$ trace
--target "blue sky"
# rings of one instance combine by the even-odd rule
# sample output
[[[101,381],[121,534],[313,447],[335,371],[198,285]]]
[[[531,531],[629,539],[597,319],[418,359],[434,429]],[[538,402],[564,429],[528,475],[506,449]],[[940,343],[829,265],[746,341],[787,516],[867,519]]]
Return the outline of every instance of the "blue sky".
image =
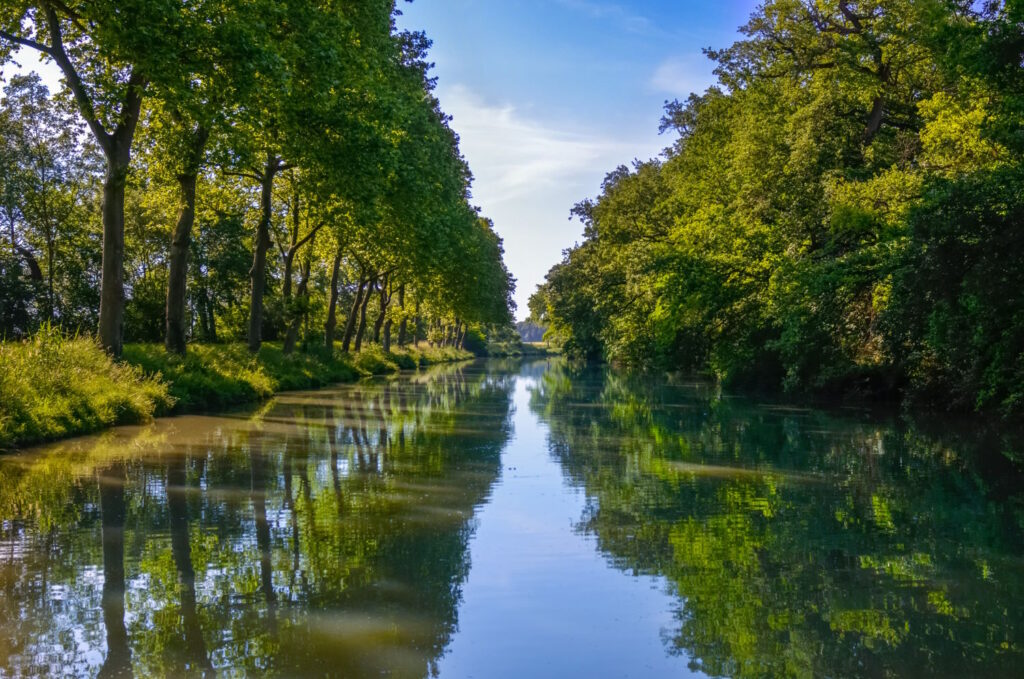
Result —
[[[605,174],[619,165],[656,155],[672,141],[657,132],[664,101],[704,89],[713,82],[712,66],[700,49],[730,45],[756,5],[756,0],[607,2],[595,0],[418,0],[401,4],[400,28],[424,30],[435,43],[430,54],[438,81],[437,94],[462,142],[462,149],[474,173],[474,201],[494,223],[505,242],[507,264],[518,280],[518,318],[527,316],[526,302],[551,265],[561,260],[561,251],[581,239],[582,225],[567,218],[573,203],[596,194]]]

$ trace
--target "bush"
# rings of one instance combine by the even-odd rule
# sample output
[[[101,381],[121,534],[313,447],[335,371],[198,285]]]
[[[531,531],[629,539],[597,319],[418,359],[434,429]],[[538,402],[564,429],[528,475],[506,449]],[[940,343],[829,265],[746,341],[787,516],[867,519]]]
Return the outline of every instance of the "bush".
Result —
[[[160,266],[134,282],[130,299],[126,301],[124,313],[124,334],[131,342],[157,342],[163,339],[165,330],[164,315],[168,277],[166,269]]]

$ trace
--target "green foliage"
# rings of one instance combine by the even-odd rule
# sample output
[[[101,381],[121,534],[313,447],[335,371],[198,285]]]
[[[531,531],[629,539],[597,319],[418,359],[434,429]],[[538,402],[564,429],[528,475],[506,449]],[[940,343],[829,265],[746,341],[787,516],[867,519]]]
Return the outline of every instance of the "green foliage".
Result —
[[[189,340],[247,340],[255,353],[263,340],[281,340],[286,355],[353,325],[343,346],[371,341],[387,351],[394,330],[401,345],[424,336],[426,327],[436,327],[438,344],[460,344],[468,326],[510,323],[514,282],[504,264],[502,241],[470,201],[471,174],[433,90],[426,35],[396,31],[396,4],[390,0],[344,3],[287,0],[124,3],[76,2],[28,2],[0,10],[0,66],[33,49],[54,62],[65,75],[61,92],[49,93],[35,74],[10,78],[0,109],[0,208],[13,261],[0,263],[7,284],[0,305],[0,333],[23,337],[45,321],[76,333],[98,325],[100,341],[116,355],[126,340],[151,343],[163,337],[170,352],[183,353]]]
[[[959,407],[999,411],[1008,416],[1024,409],[1024,271],[1020,264],[1024,255],[1024,196],[1019,192],[1024,175],[1016,166],[933,182],[910,220],[912,238],[894,275],[891,301],[884,318],[893,355],[912,380],[913,397],[930,402],[954,396]]]
[[[136,280],[133,285],[130,298],[126,304],[125,313],[125,335],[136,341],[147,342],[159,342],[164,334],[163,314],[166,296],[167,278],[165,269],[158,269]]]
[[[722,86],[667,106],[663,129],[677,131],[679,138],[662,158],[610,172],[597,199],[582,202],[575,211],[584,224],[584,241],[566,253],[530,302],[532,318],[549,326],[547,337],[575,358],[601,358],[633,367],[712,372],[726,382],[806,393],[913,396],[917,401],[1012,414],[1023,411],[1022,337],[1024,301],[1018,293],[1024,246],[1019,237],[1023,200],[1018,189],[1024,161],[1015,131],[1021,128],[1019,64],[1024,42],[1011,35],[1020,12],[1014,3],[976,4],[890,0],[851,2],[775,0],[759,7],[743,30],[746,38],[723,50],[710,50]]]
[[[69,338],[45,325],[29,340],[22,342],[0,342],[0,449],[94,431],[114,425],[141,422],[170,409],[175,401],[167,385],[153,377],[146,376],[140,367],[115,362],[89,338]]]
[[[31,278],[25,275],[22,259],[5,249],[0,251],[0,330],[10,339],[28,335],[32,325],[33,315],[28,302],[37,294],[38,282],[34,283]]]

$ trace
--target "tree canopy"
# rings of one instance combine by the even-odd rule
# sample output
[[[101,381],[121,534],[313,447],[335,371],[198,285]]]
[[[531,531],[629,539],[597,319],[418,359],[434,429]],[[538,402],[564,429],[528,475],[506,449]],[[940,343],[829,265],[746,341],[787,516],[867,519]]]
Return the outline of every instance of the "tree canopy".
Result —
[[[254,352],[267,339],[284,341],[285,351],[320,343],[333,350],[339,316],[344,318],[343,348],[369,337],[389,347],[394,326],[400,343],[428,338],[437,343],[462,343],[467,333],[510,324],[513,281],[504,264],[501,240],[471,201],[471,175],[445,113],[434,95],[426,35],[396,30],[396,4],[390,0],[348,3],[290,0],[112,3],[38,1],[0,10],[0,66],[33,49],[54,62],[63,74],[62,91],[49,93],[36,76],[11,76],[0,104],[0,189],[7,245],[0,256],[0,333],[9,338],[24,337],[45,321],[71,332],[96,329],[100,343],[117,356],[124,341],[163,341],[169,352],[185,353],[188,341],[245,340]]]
[[[1024,299],[1021,295],[1022,230],[1021,61],[1023,50],[1020,3],[886,0],[770,0],[756,10],[733,46],[706,51],[716,64],[719,85],[666,106],[662,127],[677,137],[660,158],[616,169],[607,176],[598,199],[582,201],[573,212],[584,222],[584,237],[551,271],[531,302],[531,313],[570,354],[644,367],[710,371],[728,382],[808,392],[904,395],[953,407],[1013,413],[1024,409]]]

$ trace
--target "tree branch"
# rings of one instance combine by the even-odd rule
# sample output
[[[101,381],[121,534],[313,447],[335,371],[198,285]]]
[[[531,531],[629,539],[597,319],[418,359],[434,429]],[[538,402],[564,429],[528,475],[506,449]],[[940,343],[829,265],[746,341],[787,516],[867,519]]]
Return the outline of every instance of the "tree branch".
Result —
[[[310,241],[325,224],[325,222],[320,222],[312,229],[302,239],[298,240],[292,248],[292,250],[297,252],[303,245]]]
[[[75,25],[84,31],[84,25],[81,23],[82,19],[81,15],[70,8],[66,3],[59,0],[46,0],[46,4],[54,6],[64,12]]]
[[[258,182],[262,182],[262,177],[250,172],[232,171],[222,170],[222,173],[228,176],[235,176],[247,178],[251,179]]]
[[[289,250],[287,253],[282,243],[281,238],[273,238],[273,242],[277,247],[279,251],[280,255],[283,260],[287,259]]]
[[[71,62],[64,48],[59,16],[53,6],[47,4],[46,9],[48,29],[52,43],[50,55],[61,69],[75,98],[81,113],[101,148],[108,157],[112,155],[113,149],[112,139],[96,115],[95,107],[77,71]]]
[[[139,120],[143,95],[142,93],[148,81],[133,67],[127,83],[127,89],[121,107],[121,119],[112,135],[118,146],[130,141],[133,137]]]
[[[53,56],[52,48],[42,44],[34,40],[17,36],[6,31],[0,30],[0,39],[6,40],[22,46],[34,49],[48,55]]]

